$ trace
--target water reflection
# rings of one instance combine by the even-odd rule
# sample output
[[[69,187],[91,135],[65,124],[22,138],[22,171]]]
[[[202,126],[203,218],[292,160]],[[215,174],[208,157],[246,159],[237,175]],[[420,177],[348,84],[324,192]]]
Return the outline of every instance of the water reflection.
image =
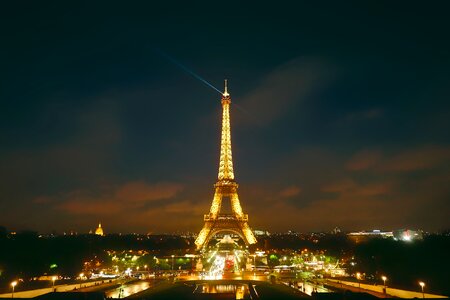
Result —
[[[194,293],[201,294],[227,294],[231,296],[234,295],[236,299],[249,299],[250,295],[249,290],[247,284],[223,284],[205,283],[197,284],[196,289],[195,287]]]
[[[132,284],[123,285],[117,288],[106,292],[106,296],[109,298],[124,298],[137,293],[145,290],[149,288],[150,287],[150,283],[146,281],[138,281],[140,282],[130,283]]]

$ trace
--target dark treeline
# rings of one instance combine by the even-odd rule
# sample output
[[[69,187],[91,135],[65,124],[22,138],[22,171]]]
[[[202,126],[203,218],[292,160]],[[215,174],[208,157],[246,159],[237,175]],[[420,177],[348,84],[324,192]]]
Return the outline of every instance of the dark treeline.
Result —
[[[286,249],[299,250],[306,249],[314,251],[325,250],[328,255],[339,257],[347,254],[352,251],[355,245],[353,242],[348,239],[346,235],[339,235],[329,234],[323,235],[313,238],[309,236],[286,234],[278,234],[265,237],[258,237],[258,248],[269,250],[272,249],[280,249],[278,250]]]
[[[400,242],[389,239],[376,239],[357,245],[354,253],[357,264],[354,271],[373,275],[379,281],[380,276],[387,275],[390,284],[395,286],[413,288],[420,292],[419,280],[426,282],[426,290],[430,292],[441,293],[446,295],[450,295],[450,262],[449,258],[450,248],[450,237],[442,235],[434,235],[426,237],[423,241],[405,242]]]
[[[71,277],[78,274],[82,269],[84,261],[96,257],[101,260],[106,258],[106,250],[142,250],[151,251],[157,255],[166,255],[189,249],[192,241],[178,236],[164,235],[139,236],[133,235],[108,235],[103,237],[94,235],[81,235],[46,237],[40,237],[34,232],[22,232],[12,235],[8,235],[3,231],[0,235],[0,281],[5,282],[19,278],[29,278],[46,274],[55,274]]]
[[[439,293],[450,296],[450,260],[449,256],[450,250],[450,238],[448,234],[426,236],[423,240],[418,240],[410,242],[396,241],[392,239],[378,238],[370,239],[365,242],[356,244],[344,235],[326,235],[316,238],[285,234],[287,235],[275,235],[259,240],[259,247],[269,249],[289,249],[296,250],[307,249],[313,251],[326,250],[326,254],[340,258],[344,258],[348,261],[353,261],[355,265],[346,264],[349,274],[353,275],[359,272],[364,274],[367,281],[376,284],[382,284],[380,277],[384,275],[388,277],[388,285],[421,291],[417,281],[426,281],[426,290],[431,293]]]

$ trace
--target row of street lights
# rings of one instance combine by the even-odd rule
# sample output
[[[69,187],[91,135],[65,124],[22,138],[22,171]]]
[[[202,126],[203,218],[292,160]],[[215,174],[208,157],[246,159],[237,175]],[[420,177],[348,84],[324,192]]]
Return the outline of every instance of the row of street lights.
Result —
[[[10,284],[10,285],[12,289],[12,293],[11,298],[14,298],[15,287],[17,286],[18,282],[16,281],[12,281]],[[55,291],[54,287],[55,283],[56,279],[57,281],[57,276],[53,276],[52,279],[52,290]]]
[[[419,281],[418,283],[421,288],[423,298],[425,298],[424,291],[425,283],[423,281]],[[361,277],[362,277],[360,272],[357,272],[356,275],[357,281],[358,279],[358,285],[360,291],[361,289],[361,284],[360,286]],[[381,278],[383,280],[384,288],[384,292],[386,295],[387,285],[386,287],[386,282],[388,278],[387,277],[383,275]]]

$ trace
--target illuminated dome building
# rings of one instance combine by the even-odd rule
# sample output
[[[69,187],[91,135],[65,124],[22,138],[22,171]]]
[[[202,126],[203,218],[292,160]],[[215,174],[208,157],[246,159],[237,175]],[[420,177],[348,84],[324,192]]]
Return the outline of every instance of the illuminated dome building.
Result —
[[[98,227],[95,231],[95,235],[98,235],[103,236],[104,234],[102,226],[101,228],[101,223],[99,223]]]

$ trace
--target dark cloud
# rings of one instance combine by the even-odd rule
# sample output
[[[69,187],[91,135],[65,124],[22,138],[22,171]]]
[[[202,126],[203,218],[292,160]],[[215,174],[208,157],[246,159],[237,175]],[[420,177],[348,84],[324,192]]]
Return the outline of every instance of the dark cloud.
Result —
[[[142,181],[136,182],[129,182],[116,187],[109,187],[93,195],[88,191],[74,191],[60,197],[52,202],[57,202],[56,207],[58,209],[72,215],[81,214],[99,215],[104,214],[112,215],[122,212],[133,211],[137,209],[145,207],[151,201],[168,199],[172,198],[183,189],[182,185],[174,183],[163,183],[149,184]],[[41,197],[37,199],[43,199]]]
[[[48,197],[41,195],[52,195],[70,191],[82,185],[89,187],[100,184],[105,180],[110,180],[116,176],[111,173],[111,161],[118,157],[118,145],[122,139],[122,129],[120,125],[117,103],[104,99],[91,102],[82,112],[77,110],[69,112],[63,110],[59,112],[64,118],[68,118],[73,126],[64,127],[57,123],[49,128],[47,132],[36,131],[34,127],[29,129],[38,137],[32,137],[35,141],[16,144],[12,143],[0,150],[0,175],[2,191],[0,195],[0,212],[10,211],[1,217],[5,223],[14,225],[19,217],[19,223],[29,229],[37,228],[48,220],[50,220],[44,204],[50,201]],[[54,138],[48,138],[48,132],[62,130],[63,134]],[[48,111],[54,109],[46,107]],[[40,204],[36,206],[29,203]],[[51,223],[44,226],[52,226]]]
[[[367,120],[371,120],[382,117],[383,113],[384,112],[380,109],[374,108],[367,110],[349,113],[344,119],[344,121],[351,123],[352,122],[356,122],[356,123]]]
[[[0,100],[0,224],[15,229],[58,230],[75,229],[84,232],[101,220],[107,232],[199,230],[213,197],[212,185],[217,177],[220,130],[220,95],[153,50],[162,49],[220,89],[224,78],[229,78],[232,100],[232,134],[235,168],[243,210],[250,214],[250,225],[269,230],[328,230],[337,226],[350,229],[417,227],[436,229],[449,227],[449,103],[449,40],[444,38],[449,20],[442,5],[379,3],[376,10],[369,4],[339,4],[328,6],[299,2],[290,6],[242,4],[236,6],[206,7],[190,3],[170,6],[142,3],[142,7],[110,4],[75,5],[17,5],[11,2],[3,28],[7,28],[0,51]],[[220,16],[232,16],[232,23]]]
[[[294,109],[298,103],[300,103],[311,94],[324,87],[330,82],[335,75],[336,70],[333,66],[317,58],[309,57],[298,57],[282,64],[272,70],[247,94],[243,97],[239,99],[239,105],[249,111],[250,116],[246,115],[245,117],[237,120],[243,122],[256,122],[260,125],[268,125],[277,119],[281,118],[290,110]]]
[[[428,224],[426,228],[433,230],[444,229],[447,223],[445,219],[448,214],[449,204],[445,201],[450,191],[445,183],[449,170],[447,160],[446,147],[433,146],[406,149],[401,152],[374,150],[362,150],[351,157],[317,148],[303,149],[290,156],[284,158],[286,162],[273,175],[272,184],[243,187],[244,200],[243,205],[247,207],[258,226],[263,226],[266,218],[276,219],[272,226],[280,229],[289,227],[293,221],[300,230],[327,230],[336,226],[347,229],[361,229],[380,228],[391,229],[408,227],[415,228]],[[285,174],[282,180],[288,180],[297,184],[281,189],[277,186],[280,180],[274,179],[281,174]],[[399,158],[402,158],[401,166],[408,165],[408,171],[391,164]],[[428,171],[412,177],[412,171]],[[414,168],[403,162],[411,160]],[[306,187],[300,193],[298,186]],[[383,151],[392,153],[382,155]],[[392,168],[384,168],[389,164]],[[433,167],[439,171],[432,171]],[[433,211],[439,207],[439,211]]]
[[[432,169],[438,167],[448,166],[450,159],[450,147],[442,146],[438,146],[424,146],[414,149],[408,149],[384,161],[378,168],[381,171],[404,172],[409,172],[421,170]]]
[[[33,203],[50,211],[54,215],[62,216],[65,220],[66,225],[76,223],[83,228],[95,225],[95,221],[102,221],[108,228],[109,232],[122,230],[122,224],[127,223],[133,231],[144,233],[148,230],[153,231],[156,227],[160,230],[170,230],[170,224],[161,224],[161,219],[170,214],[171,217],[163,218],[170,221],[176,215],[188,213],[193,214],[195,206],[186,200],[175,202],[176,198],[184,189],[183,184],[167,182],[151,183],[140,181],[135,181],[116,185],[106,185],[96,189],[80,189],[60,194],[49,196],[41,196],[33,199]]]
[[[364,150],[362,151],[357,153],[347,162],[346,167],[348,170],[355,171],[366,170],[372,167],[378,163],[381,157],[381,153],[378,151]]]
[[[297,196],[301,193],[301,188],[297,186],[290,186],[280,191],[279,195],[282,197],[288,197],[286,198]]]

